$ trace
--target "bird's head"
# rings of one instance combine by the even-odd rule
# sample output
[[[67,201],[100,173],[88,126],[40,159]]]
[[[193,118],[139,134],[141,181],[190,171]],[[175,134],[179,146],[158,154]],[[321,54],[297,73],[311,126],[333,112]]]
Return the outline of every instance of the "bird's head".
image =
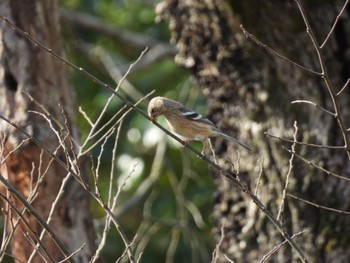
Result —
[[[149,102],[148,107],[148,116],[150,117],[151,121],[156,121],[158,116],[163,115],[163,114],[165,110],[164,105],[164,101],[162,97],[155,97]]]

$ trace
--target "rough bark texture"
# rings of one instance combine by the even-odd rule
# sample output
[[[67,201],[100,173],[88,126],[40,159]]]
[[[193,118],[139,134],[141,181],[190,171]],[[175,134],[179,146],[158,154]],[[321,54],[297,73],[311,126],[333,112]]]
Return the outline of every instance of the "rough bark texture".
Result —
[[[254,191],[261,173],[258,196],[271,212],[277,216],[288,169],[290,154],[282,149],[281,144],[290,149],[291,144],[267,138],[263,133],[267,131],[278,136],[293,139],[293,124],[296,119],[299,128],[297,139],[304,142],[328,145],[345,145],[338,124],[333,117],[316,107],[305,104],[291,104],[292,100],[302,99],[312,101],[329,110],[334,111],[331,99],[322,79],[270,54],[245,37],[239,26],[242,24],[259,39],[276,51],[310,69],[320,71],[317,55],[307,34],[301,15],[294,1],[244,1],[198,0],[170,0],[162,2],[158,9],[160,15],[169,21],[173,42],[179,51],[175,61],[192,73],[207,96],[211,119],[223,130],[255,148],[254,154],[241,151],[240,178]],[[235,262],[257,262],[275,246],[284,241],[274,226],[243,193],[232,188],[218,176],[216,180],[218,188],[214,213],[217,229],[217,241],[221,238],[220,229],[224,229],[224,237],[220,247],[220,257],[218,262],[227,262],[224,253]],[[349,217],[317,208],[287,197],[281,220],[290,236],[302,230],[308,231],[295,239],[310,262],[347,262],[350,257]],[[349,183],[326,174],[295,157],[287,192],[325,206],[349,211]],[[349,53],[350,29],[348,16],[350,12],[348,8],[340,20],[331,38],[322,51],[333,88],[337,93],[349,77]],[[305,7],[318,41],[322,43],[344,3],[339,1],[305,1]],[[344,150],[324,149],[296,145],[296,151],[309,160],[337,174],[349,177],[350,168],[348,156]],[[215,140],[215,148],[220,164],[227,164],[227,156],[234,161],[237,157],[236,146],[221,140]],[[298,260],[296,255],[286,243],[272,255],[270,262],[294,262]],[[349,125],[349,88],[336,98],[347,128]],[[263,171],[259,168],[262,162]]]
[[[64,109],[72,136],[78,139],[75,123],[74,102],[74,92],[63,64],[13,30],[2,21],[0,35],[1,40],[0,49],[0,114],[8,118],[44,144],[52,153],[58,148],[58,141],[44,117],[31,111],[43,112],[42,106],[47,110],[45,114],[65,128],[65,122],[60,105]],[[63,179],[67,176],[67,172],[31,141],[26,141],[20,148],[9,156],[6,163],[2,165],[1,176],[7,177],[8,181],[27,198],[31,189],[38,181],[42,180],[38,189],[38,194],[32,204],[43,218],[47,218]],[[71,254],[85,243],[85,247],[73,258],[78,262],[87,262],[93,253],[94,243],[88,197],[75,180],[70,180],[66,186],[65,191],[59,202],[50,225]],[[51,0],[24,1],[20,0],[2,0],[0,4],[1,15],[8,19],[35,39],[59,54],[63,54],[62,44],[60,40],[60,33],[57,1]],[[42,228],[34,217],[28,211],[23,215],[30,225],[31,231],[21,222],[16,228],[11,242],[12,254],[18,259],[26,262],[33,250],[33,246],[29,241],[35,242],[41,232]],[[5,156],[22,142],[26,136],[4,121],[0,121],[0,129],[2,142],[0,151]],[[56,262],[64,258],[50,237],[46,234],[42,243],[51,259]],[[19,218],[17,214],[4,203],[4,209],[7,220],[8,234],[13,230],[13,226]],[[1,193],[8,195],[18,209],[22,209],[23,205],[2,186]],[[33,262],[45,262],[38,254]],[[59,150],[58,155],[62,160],[66,160],[63,152]],[[40,247],[41,254],[47,257]],[[68,148],[70,141],[66,141]],[[58,130],[58,125],[54,124]]]

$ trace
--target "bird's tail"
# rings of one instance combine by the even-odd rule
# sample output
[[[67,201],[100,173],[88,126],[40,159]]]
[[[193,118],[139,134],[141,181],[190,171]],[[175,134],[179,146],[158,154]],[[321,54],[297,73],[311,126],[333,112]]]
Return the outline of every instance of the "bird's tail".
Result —
[[[219,130],[214,130],[214,133],[219,136],[221,136],[228,140],[232,141],[248,150],[248,151],[252,151],[249,147],[240,142],[236,139]]]

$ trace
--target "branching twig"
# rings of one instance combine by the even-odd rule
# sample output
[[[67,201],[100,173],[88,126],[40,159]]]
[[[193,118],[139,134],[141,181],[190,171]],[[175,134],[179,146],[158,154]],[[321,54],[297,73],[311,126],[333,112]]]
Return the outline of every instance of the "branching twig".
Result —
[[[98,84],[103,86],[112,92],[111,96],[109,97],[97,119],[94,124],[93,124],[85,141],[80,148],[80,151],[78,155],[82,155],[84,154],[91,149],[91,147],[83,153],[83,150],[88,142],[108,125],[112,122],[117,115],[127,106],[133,109],[133,108],[137,108],[136,106],[128,101],[123,97],[119,95],[116,96],[122,98],[123,98],[124,102],[127,101],[126,105],[117,113],[113,116],[113,118],[99,129],[99,131],[95,132],[96,129],[102,120],[107,110],[107,109],[115,95],[118,94],[121,85],[128,75],[131,69],[134,65],[140,61],[143,56],[147,51],[147,47],[135,61],[130,65],[128,70],[125,74],[119,81],[115,89],[113,89],[109,86],[106,84],[95,78],[95,82],[98,80]],[[76,68],[75,64],[70,64],[72,65],[75,70]],[[139,100],[139,102],[143,101],[144,97]],[[82,71],[87,73],[87,74],[93,76],[84,70]],[[134,107],[130,107],[131,106],[127,104],[130,103]]]
[[[272,249],[265,255],[263,257],[259,262],[259,263],[263,263],[268,262],[272,255],[277,252],[280,247],[286,243],[286,240],[284,241],[280,244],[279,244]],[[300,235],[305,233],[306,231],[307,230],[302,230],[304,231],[301,231],[293,235],[292,238],[293,238]]]
[[[237,179],[239,175],[234,172],[229,172],[212,161],[208,157],[203,155],[190,144],[185,144],[181,139],[157,123],[153,122],[156,126],[166,133],[166,134],[182,144],[187,148],[225,176],[233,186],[239,189],[249,197],[275,226],[283,237],[285,238],[298,255],[302,262],[307,262],[304,254],[299,247],[285,231],[280,223],[255,195],[249,191],[247,187],[239,181]],[[145,118],[151,120],[146,113],[145,113],[109,86],[82,68],[75,65],[68,61],[30,36],[28,33],[24,32],[13,24],[7,19],[1,16],[0,18],[15,31],[29,40],[50,54],[55,58],[77,71],[82,73],[82,74],[113,94],[120,99],[130,108],[137,112]],[[126,247],[126,250],[129,255],[129,260],[135,262],[132,257],[130,249],[130,244],[127,239],[116,218],[108,206],[86,186],[81,181],[77,174],[61,160],[51,152],[38,140],[29,134],[23,129],[3,116],[0,116],[0,118],[17,128],[19,131],[23,133],[52,157],[65,169],[74,176],[79,183],[84,185],[84,187],[106,211],[111,218],[115,226],[120,233],[122,239]],[[318,74],[317,72],[313,72],[314,74]]]
[[[224,240],[225,236],[225,228],[223,222],[220,228],[220,238],[216,245],[214,250],[212,254],[212,259],[211,263],[217,263],[217,262],[219,258],[220,252],[220,248]]]
[[[86,245],[87,244],[82,244],[80,247],[73,252],[66,258],[58,262],[59,263],[63,263],[68,261],[72,258],[82,250],[83,250]]]
[[[331,85],[323,55],[320,47],[317,42],[317,40],[311,27],[307,17],[306,12],[303,7],[300,0],[295,0],[305,25],[307,34],[308,34],[316,52],[321,70],[321,76],[324,82],[332,102],[334,109],[335,115],[345,143],[345,149],[347,153],[349,160],[350,158],[350,141],[345,124],[343,115],[342,115],[340,110],[339,105],[336,99],[336,95]]]
[[[19,211],[17,208],[9,198],[1,193],[0,192],[0,197],[4,200],[5,200],[7,204],[11,206],[12,210],[16,212],[16,213],[22,221],[23,223],[29,230],[33,235],[37,241],[37,244],[33,243],[34,252],[38,250],[37,249],[39,246],[47,256],[53,263],[54,261],[46,250],[43,243],[41,241],[36,235],[37,234],[35,230],[32,227],[30,223],[24,216],[24,212],[27,211],[33,211],[26,207],[22,210],[24,211]],[[63,244],[60,244],[60,242],[53,231],[48,231],[48,232],[55,242],[55,238],[58,242],[56,244],[61,251],[65,256],[67,255],[64,248]],[[0,175],[0,181],[3,178],[1,174]],[[44,223],[45,224],[46,224],[44,220],[45,219],[42,219]],[[18,220],[17,224],[20,221]],[[10,190],[9,191],[12,193]]]

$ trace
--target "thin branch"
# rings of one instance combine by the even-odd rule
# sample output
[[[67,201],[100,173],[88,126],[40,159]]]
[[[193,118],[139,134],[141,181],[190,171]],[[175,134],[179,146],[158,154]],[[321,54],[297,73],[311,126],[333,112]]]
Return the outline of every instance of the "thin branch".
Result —
[[[350,82],[350,78],[348,78],[348,79],[342,88],[336,95],[337,96],[339,96],[345,89],[349,84]]]
[[[217,263],[220,255],[219,252],[220,254],[220,248],[223,242],[225,237],[225,232],[224,225],[223,222],[220,228],[220,238],[216,245],[214,250],[212,254],[212,259],[211,263]]]
[[[0,253],[5,255],[13,259],[14,262],[19,263],[27,263],[21,260],[22,259],[17,258],[11,254],[1,250]],[[1,262],[3,262],[2,260]]]
[[[333,112],[329,111],[326,109],[322,107],[318,104],[308,100],[297,100],[290,102],[293,104],[301,103],[310,104],[320,109],[328,114],[329,114],[333,117],[335,117],[335,114]]]
[[[117,67],[112,58],[106,51],[103,47],[100,46],[92,48],[92,52],[95,56],[99,58],[105,69],[116,84],[121,83],[121,80],[123,80],[123,85],[121,85],[121,89],[125,92],[125,94],[131,98],[136,101],[143,97],[143,94],[132,85],[126,78],[126,77],[129,73],[132,67],[133,68],[140,63],[133,63],[133,66],[128,68],[128,72],[123,72],[127,74],[122,74],[121,70]],[[141,56],[140,56],[138,60],[140,60]]]
[[[229,258],[225,253],[224,255],[225,259],[230,263],[234,263],[234,261]]]
[[[146,223],[147,225],[148,226],[144,227],[143,234],[139,241],[136,249],[135,254],[137,257],[137,262],[140,262],[144,251],[147,245],[152,238],[161,228],[160,224],[155,223],[151,225],[148,224],[150,223]]]
[[[0,164],[4,164],[9,156],[19,149],[21,146],[30,140],[31,139],[27,138],[23,140],[22,140],[17,146],[9,151],[5,157],[2,157],[2,153],[1,151],[0,157],[1,155],[1,160]],[[1,147],[1,150],[2,152],[4,148],[2,145]]]
[[[309,165],[316,168],[321,171],[327,174],[328,175],[336,177],[336,178],[350,182],[350,178],[344,177],[331,172],[320,166],[310,161],[298,154],[294,152],[294,154],[295,156],[303,161]],[[290,153],[292,153],[292,151],[282,146],[282,148]]]
[[[55,263],[55,262],[50,256],[46,249],[44,247],[40,247],[40,249],[36,244],[35,246],[35,241],[33,239],[29,234],[28,232],[23,232],[25,231],[21,229],[23,235],[31,245],[36,252],[45,263]],[[46,258],[45,259],[45,254],[48,257]]]
[[[120,133],[122,125],[122,121],[118,126],[112,153],[111,168],[108,195],[108,200],[107,205],[112,208],[110,210],[114,211],[116,204],[116,198],[112,204],[112,190],[114,174],[115,166],[116,161],[115,163],[116,152],[118,145]],[[98,260],[101,255],[102,251],[106,244],[107,236],[108,233],[110,229],[111,221],[110,217],[107,215],[101,239],[99,242],[98,247],[90,261],[90,263],[94,263]]]
[[[255,42],[256,44],[264,49],[269,53],[280,58],[280,59],[284,60],[301,69],[313,74],[320,76],[322,76],[322,73],[321,73],[305,67],[295,62],[280,54],[259,40],[252,34],[247,31],[243,26],[244,25],[240,25],[240,27],[247,38],[249,38]]]
[[[323,48],[328,41],[332,33],[333,33],[336,26],[338,22],[344,11],[345,11],[348,4],[349,0],[346,0],[346,1],[343,6],[341,10],[337,16],[334,23],[327,36],[323,42],[320,47],[320,49],[324,49]]]
[[[281,204],[280,205],[277,216],[277,220],[279,220],[281,221],[282,214],[284,210],[285,203],[287,190],[289,183],[289,179],[293,168],[293,164],[295,149],[296,144],[294,142],[291,147],[292,154],[289,160],[289,166],[288,171],[286,176],[285,185],[283,189]],[[293,125],[295,130],[294,135],[294,141],[298,140],[297,139],[298,126],[296,121],[294,121],[294,125]]]
[[[80,247],[73,252],[66,258],[56,263],[63,263],[68,261],[72,258],[82,250],[83,250],[86,245],[87,244],[82,244]]]
[[[119,261],[123,261],[122,260],[128,251],[131,251],[131,247],[135,244],[138,237],[138,235],[136,234],[133,239],[130,243],[126,248],[124,252],[122,254],[117,260],[116,263],[121,262]],[[129,257],[129,261],[132,263],[136,263],[133,258],[130,257],[130,254]]]
[[[319,148],[334,149],[344,149],[344,146],[328,146],[324,145],[314,144],[303,142],[296,141],[288,139],[273,135],[267,132],[264,133],[264,134],[269,137],[283,141],[294,144],[302,145],[307,146]]]
[[[300,201],[304,202],[308,204],[316,207],[319,208],[334,212],[341,214],[348,215],[350,215],[350,212],[342,210],[340,210],[324,206],[314,203],[305,199],[303,199],[299,197],[295,196],[291,194],[287,194],[288,196]]]
[[[264,161],[264,157],[262,156],[261,156],[261,160],[259,166],[260,167],[259,170],[259,174],[257,180],[256,186],[255,188],[254,195],[258,196],[259,187],[260,187],[261,178],[264,173],[264,169],[263,165]]]
[[[180,230],[176,228],[173,228],[171,232],[170,245],[169,243],[168,248],[166,254],[166,258],[165,263],[170,263],[175,262],[174,259],[175,252],[177,247],[178,247],[180,238]]]
[[[268,262],[272,255],[278,251],[280,247],[286,243],[286,240],[284,241],[273,248],[266,254],[263,257],[259,262],[259,263],[263,263]],[[302,230],[304,231],[301,231],[293,235],[292,238],[293,238],[300,235],[305,233],[306,232],[308,231],[306,230]]]

